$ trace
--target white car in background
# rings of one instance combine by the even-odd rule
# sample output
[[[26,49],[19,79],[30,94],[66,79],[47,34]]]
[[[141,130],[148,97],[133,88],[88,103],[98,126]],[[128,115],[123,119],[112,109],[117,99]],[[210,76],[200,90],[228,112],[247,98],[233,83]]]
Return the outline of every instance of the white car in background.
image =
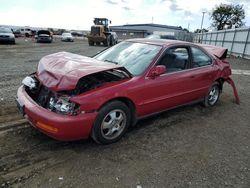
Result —
[[[61,40],[63,41],[70,42],[74,42],[74,38],[71,33],[63,33],[62,36]]]
[[[21,35],[25,37],[29,37],[32,36],[32,30],[29,28],[21,28],[20,31]]]
[[[0,43],[8,43],[15,44],[15,36],[12,31],[11,29],[3,27],[0,27]]]

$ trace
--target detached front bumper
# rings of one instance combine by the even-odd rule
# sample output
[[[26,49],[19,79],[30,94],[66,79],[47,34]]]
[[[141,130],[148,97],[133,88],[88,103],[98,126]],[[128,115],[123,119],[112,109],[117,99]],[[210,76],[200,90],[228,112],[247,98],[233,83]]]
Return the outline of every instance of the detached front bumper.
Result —
[[[17,96],[17,104],[19,108],[23,113],[24,117],[27,118],[31,125],[45,134],[58,140],[66,141],[84,139],[88,138],[91,132],[92,126],[95,120],[97,112],[81,114],[74,116],[65,115],[57,114],[46,109],[38,105],[26,92],[23,86],[18,89]]]
[[[234,93],[235,99],[236,104],[240,104],[240,100],[235,84],[234,82],[229,76],[226,80],[232,87]]]

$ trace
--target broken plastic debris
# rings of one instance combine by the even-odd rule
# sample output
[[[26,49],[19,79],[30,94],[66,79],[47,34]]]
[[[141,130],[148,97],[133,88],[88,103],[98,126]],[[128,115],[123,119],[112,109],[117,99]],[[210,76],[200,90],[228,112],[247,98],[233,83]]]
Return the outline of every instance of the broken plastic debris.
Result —
[[[63,180],[63,177],[59,177],[58,179],[61,180]]]

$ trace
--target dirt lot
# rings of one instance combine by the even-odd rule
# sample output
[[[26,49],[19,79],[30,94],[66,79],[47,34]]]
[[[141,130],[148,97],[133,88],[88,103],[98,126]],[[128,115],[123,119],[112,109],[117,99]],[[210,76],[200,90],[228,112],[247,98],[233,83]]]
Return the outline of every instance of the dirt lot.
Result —
[[[16,45],[0,45],[0,183],[0,187],[108,187],[243,187],[250,188],[250,75],[233,75],[241,100],[240,106],[233,103],[233,95],[230,87],[226,84],[218,106],[211,108],[204,108],[198,104],[179,108],[139,122],[120,142],[107,146],[97,145],[91,140],[72,142],[61,142],[51,139],[35,130],[22,120],[15,107],[14,99],[16,91],[22,80],[26,75],[35,71],[39,59],[45,55],[61,51],[67,51],[89,56],[104,48],[102,47],[88,47],[87,42],[82,40],[71,43],[64,43],[60,41],[50,44],[39,44],[19,39]],[[250,61],[237,58],[229,58],[233,69],[250,70]]]

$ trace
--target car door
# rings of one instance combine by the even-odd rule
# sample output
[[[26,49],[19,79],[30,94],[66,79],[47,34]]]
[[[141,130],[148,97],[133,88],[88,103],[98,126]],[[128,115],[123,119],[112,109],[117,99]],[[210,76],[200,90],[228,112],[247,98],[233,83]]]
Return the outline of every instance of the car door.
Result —
[[[146,77],[144,83],[146,89],[142,96],[141,95],[140,115],[148,115],[153,113],[158,112],[184,104],[193,100],[192,94],[190,94],[193,88],[192,74],[189,71],[191,59],[189,46],[178,46],[167,49],[160,59],[155,65],[164,65],[166,68],[166,73],[154,78]]]
[[[215,69],[215,65],[213,64],[213,60],[206,52],[202,50],[198,47],[191,46],[190,48],[191,56],[192,61],[191,62],[189,72],[190,70],[191,84],[192,82],[190,89],[194,99],[200,99],[204,97],[207,93],[209,89],[213,82],[214,74],[216,74]]]

